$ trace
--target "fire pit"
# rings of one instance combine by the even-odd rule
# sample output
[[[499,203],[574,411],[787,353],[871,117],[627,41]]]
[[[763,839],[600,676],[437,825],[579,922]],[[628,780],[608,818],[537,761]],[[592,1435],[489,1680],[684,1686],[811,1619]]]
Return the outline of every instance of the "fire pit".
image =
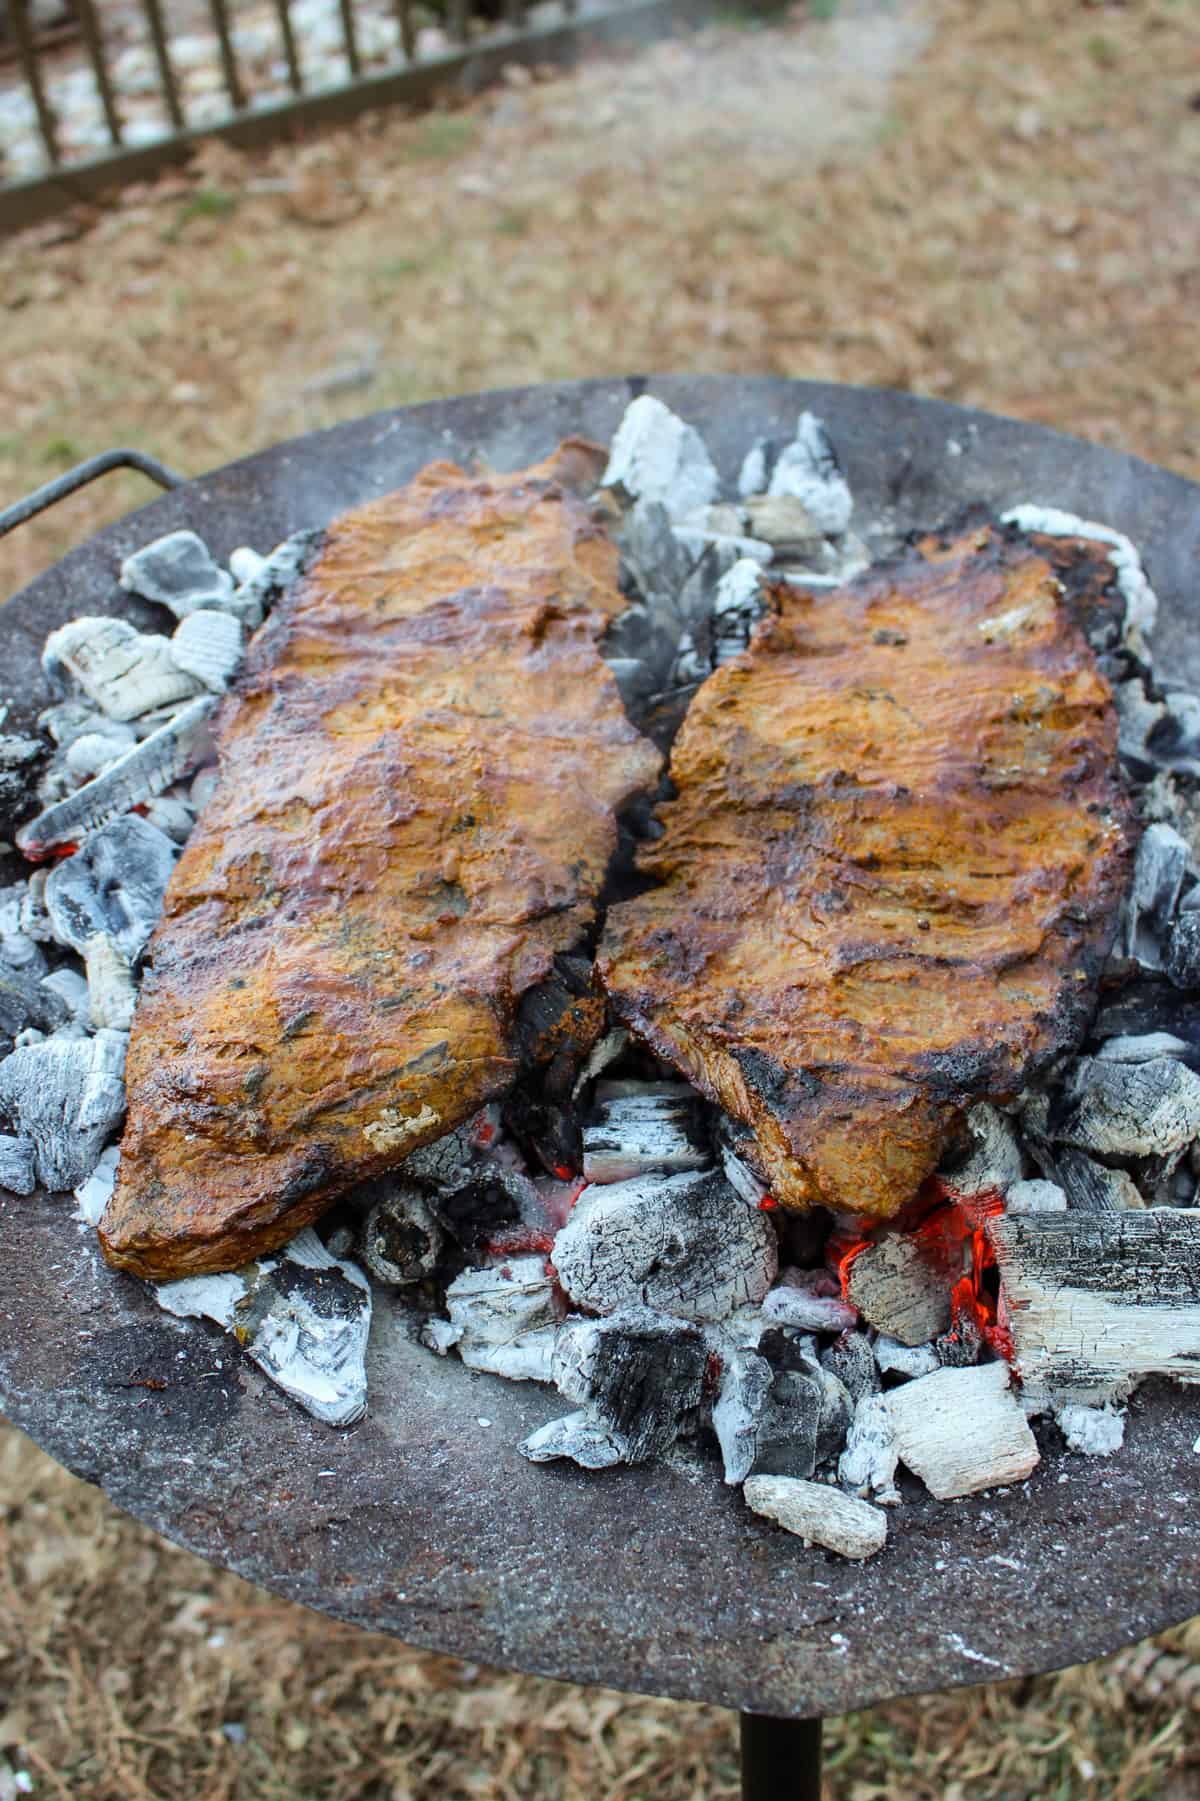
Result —
[[[720,1482],[716,1454],[678,1444],[662,1464],[587,1474],[569,1467],[531,1468],[516,1449],[562,1402],[434,1359],[413,1341],[404,1308],[378,1301],[371,1343],[371,1410],[362,1425],[338,1437],[297,1412],[242,1367],[228,1341],[164,1317],[138,1285],[110,1275],[59,1203],[38,1195],[5,1209],[0,1302],[0,1393],[11,1416],[61,1460],[160,1531],[285,1595],[424,1646],[558,1676],[719,1702],[757,1714],[810,1716],[864,1705],[888,1695],[1030,1672],[1098,1654],[1196,1610],[1199,1591],[1200,1403],[1185,1391],[1149,1385],[1131,1403],[1124,1454],[1102,1464],[1057,1453],[1020,1487],[943,1504],[906,1488],[885,1559],[860,1568],[806,1549],[746,1513]],[[483,452],[499,469],[524,465],[573,432],[609,439],[631,395],[647,388],[700,428],[727,476],[756,435],[787,436],[802,408],[823,416],[841,453],[860,512],[891,534],[930,524],[976,499],[999,511],[1032,496],[1117,527],[1140,545],[1164,607],[1155,652],[1174,677],[1200,678],[1200,657],[1187,632],[1200,529],[1196,490],[1159,470],[1027,426],[901,396],[779,382],[705,378],[571,386],[473,398],[372,419],[271,451],[184,487],[93,540],[20,595],[3,616],[17,664],[7,684],[29,700],[18,730],[45,704],[38,659],[46,631],[79,614],[129,609],[112,585],[114,563],[155,535],[185,525],[200,531],[221,558],[247,539],[265,546],[401,482],[432,457]]]

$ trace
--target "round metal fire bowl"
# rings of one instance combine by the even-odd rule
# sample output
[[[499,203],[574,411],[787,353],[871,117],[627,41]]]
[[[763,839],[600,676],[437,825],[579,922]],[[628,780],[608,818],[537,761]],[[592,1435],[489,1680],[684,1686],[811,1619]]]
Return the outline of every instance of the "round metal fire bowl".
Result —
[[[1045,1670],[1098,1655],[1200,1610],[1200,1393],[1152,1384],[1131,1403],[1125,1449],[1108,1461],[1069,1455],[1053,1428],[1039,1428],[1045,1459],[1028,1483],[959,1502],[938,1504],[909,1481],[883,1554],[861,1567],[811,1549],[749,1513],[706,1451],[691,1446],[661,1464],[596,1474],[524,1462],[517,1441],[566,1405],[540,1389],[473,1374],[418,1347],[405,1307],[378,1294],[369,1360],[372,1405],[364,1423],[342,1434],[316,1424],[269,1387],[217,1329],[164,1316],[139,1282],[107,1271],[65,1199],[37,1196],[0,1206],[0,1399],[9,1417],[65,1465],[168,1538],[290,1599],[417,1645],[500,1666],[779,1715],[835,1714],[893,1696]],[[282,536],[401,483],[430,458],[483,455],[503,469],[532,461],[574,432],[607,440],[632,395],[647,388],[700,428],[729,479],[755,436],[789,434],[802,407],[825,417],[846,466],[863,528],[878,519],[891,531],[931,524],[973,499],[1000,506],[1035,498],[1117,526],[1141,546],[1164,609],[1157,650],[1171,676],[1200,682],[1195,575],[1200,566],[1200,489],[1147,464],[1029,425],[890,392],[721,376],[569,384],[473,396],[363,419],[268,451],[189,483],[93,538],[24,591],[0,615],[5,689],[31,714],[46,701],[37,658],[48,629],[79,613],[128,609],[114,581],[120,557],[164,530],[194,526],[222,557],[241,542],[266,550]]]

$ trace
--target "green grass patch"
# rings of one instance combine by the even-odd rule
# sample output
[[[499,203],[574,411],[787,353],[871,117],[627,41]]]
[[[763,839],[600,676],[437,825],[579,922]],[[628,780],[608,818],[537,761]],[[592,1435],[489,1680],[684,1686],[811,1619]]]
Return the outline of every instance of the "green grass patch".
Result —
[[[448,160],[464,152],[474,141],[477,131],[476,121],[468,116],[457,114],[434,113],[421,120],[408,145],[409,153],[416,158],[433,161]]]
[[[43,462],[50,465],[68,466],[82,461],[87,454],[75,441],[65,436],[56,436],[47,441],[43,449],[42,456]]]

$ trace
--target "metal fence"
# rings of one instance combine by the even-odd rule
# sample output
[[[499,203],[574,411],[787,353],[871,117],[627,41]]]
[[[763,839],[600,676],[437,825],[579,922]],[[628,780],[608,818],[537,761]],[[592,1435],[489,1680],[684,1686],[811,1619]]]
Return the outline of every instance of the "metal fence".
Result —
[[[578,54],[581,43],[645,38],[706,15],[712,0],[539,0],[445,0],[441,27],[429,29],[429,9],[410,0],[328,0],[337,42],[322,51],[322,69],[315,69],[305,26],[313,8],[307,0],[263,0],[256,26],[260,40],[265,20],[274,40],[273,82],[264,82],[247,69],[244,28],[231,17],[230,0],[198,0],[207,10],[213,53],[212,81],[221,91],[207,94],[200,118],[179,65],[184,36],[169,29],[162,0],[130,0],[131,13],[139,9],[145,32],[136,131],[131,129],[120,73],[96,0],[71,0],[84,64],[94,85],[98,130],[107,141],[78,147],[64,130],[54,71],[64,57],[59,32],[48,49],[33,26],[32,0],[7,0],[12,42],[31,115],[24,156],[37,155],[40,166],[0,175],[0,231],[16,229],[124,181],[141,180],[186,157],[197,138],[216,135],[245,146],[264,143],[324,120],[341,119],[396,101],[419,103],[447,93],[475,91],[512,62],[566,62]],[[481,4],[500,17],[482,16],[473,9]],[[144,116],[151,101],[157,117]]]

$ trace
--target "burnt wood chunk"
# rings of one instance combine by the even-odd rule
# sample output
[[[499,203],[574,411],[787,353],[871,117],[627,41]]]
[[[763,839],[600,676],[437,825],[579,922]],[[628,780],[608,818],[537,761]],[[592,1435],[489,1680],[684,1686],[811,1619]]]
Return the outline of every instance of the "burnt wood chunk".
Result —
[[[345,1188],[388,1169],[510,1088],[520,1055],[519,1001],[587,937],[617,837],[616,808],[656,779],[660,757],[631,727],[596,645],[625,603],[617,584],[617,554],[586,500],[600,465],[590,446],[566,443],[548,462],[512,475],[471,478],[450,464],[431,464],[405,488],[341,517],[257,636],[213,727],[221,765],[217,788],[171,879],[132,1033],[128,1070],[130,1112],[117,1189],[101,1230],[111,1263],[150,1278],[235,1267],[289,1239]]]
[[[989,1221],[988,1233],[995,1250],[1015,1351],[1015,1367],[1030,1398],[1041,1402],[1047,1396],[1100,1402],[1128,1392],[1144,1376],[1163,1373],[1189,1383],[1200,1379],[1200,1211],[1156,1207],[1138,1211],[1000,1216]]]
[[[599,1321],[571,1321],[560,1330],[554,1353],[553,1376],[559,1391],[569,1399],[585,1403],[625,1445],[623,1461],[637,1463],[668,1449],[700,1405],[707,1352],[699,1327],[646,1308],[633,1307]]]
[[[984,525],[949,540],[931,540],[832,594],[782,588],[747,652],[715,673],[696,696],[671,756],[675,796],[658,807],[662,835],[639,850],[640,867],[658,885],[610,910],[598,964],[619,1018],[755,1134],[757,1163],[780,1203],[889,1217],[910,1199],[953,1142],[972,1101],[1009,1101],[1051,1057],[1080,1043],[1129,872],[1131,815],[1116,763],[1116,711],[1083,630],[1092,589],[1113,579],[1106,545],[1085,546],[1067,562]]]

